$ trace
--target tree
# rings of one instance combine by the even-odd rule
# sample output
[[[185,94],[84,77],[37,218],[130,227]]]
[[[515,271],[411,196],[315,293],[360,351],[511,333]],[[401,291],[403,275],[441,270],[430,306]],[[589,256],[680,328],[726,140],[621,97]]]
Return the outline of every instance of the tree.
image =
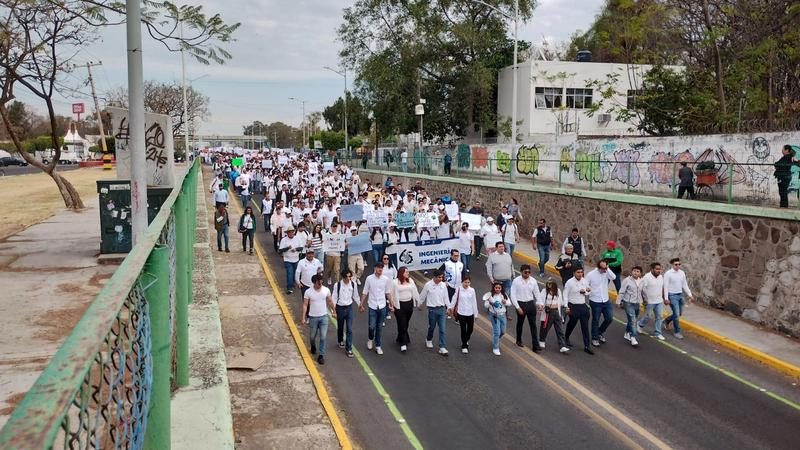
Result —
[[[189,85],[186,91],[188,120],[184,116],[182,84],[178,81],[162,82],[149,80],[144,83],[144,97],[145,109],[151,112],[170,116],[174,135],[182,134],[185,125],[201,121],[205,121],[210,117],[209,104],[209,98]],[[110,102],[114,102],[124,108],[128,108],[128,94],[126,88],[119,87],[107,93]]]
[[[54,94],[65,86],[64,75],[71,69],[71,60],[80,48],[90,44],[97,36],[98,28],[107,25],[123,23],[125,15],[125,4],[112,0],[0,0],[0,20],[3,25],[0,36],[0,116],[18,154],[29,164],[42,170],[54,180],[67,208],[74,209],[83,208],[83,202],[73,186],[56,171],[56,163],[60,158],[59,129],[53,101]],[[179,6],[170,2],[146,2],[142,12],[142,23],[151,37],[173,51],[183,49],[198,61],[208,63],[212,61],[222,63],[231,56],[217,44],[230,41],[239,24],[226,25],[218,15],[206,16],[200,6]],[[48,131],[55,153],[48,165],[38,161],[26,152],[21,136],[16,133],[9,110],[9,103],[14,100],[16,87],[27,90],[44,103],[50,127]],[[178,18],[189,30],[185,37],[176,35]]]
[[[370,122],[366,108],[361,99],[347,92],[347,120],[348,136],[352,136],[364,133],[368,133],[370,129]],[[343,114],[344,108],[344,100],[340,96],[333,104],[325,108],[322,114],[330,130],[335,131],[343,131],[344,118]]]
[[[269,124],[259,121],[254,121],[253,123],[243,126],[243,134],[248,136],[253,135],[262,135],[266,137],[272,147],[283,148],[288,148],[294,145],[299,145],[302,140],[302,131],[282,122],[274,122]]]

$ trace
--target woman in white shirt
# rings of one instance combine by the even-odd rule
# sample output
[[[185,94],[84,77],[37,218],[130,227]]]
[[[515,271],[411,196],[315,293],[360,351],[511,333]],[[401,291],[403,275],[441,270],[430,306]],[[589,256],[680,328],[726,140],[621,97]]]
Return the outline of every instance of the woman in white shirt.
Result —
[[[415,307],[419,306],[419,293],[415,283],[410,277],[410,273],[406,267],[400,267],[397,272],[397,277],[393,282],[393,290],[392,301],[394,305],[398,331],[396,342],[400,344],[401,352],[407,352],[407,346],[410,342],[410,337],[408,333],[408,326]]]
[[[474,237],[471,231],[469,231],[467,222],[462,222],[460,230],[457,235],[458,239],[458,247],[460,254],[460,259],[464,266],[465,271],[469,274],[470,268],[470,259],[474,249]]]
[[[238,230],[242,235],[242,241],[243,253],[247,251],[247,244],[248,238],[250,246],[249,254],[253,256],[253,242],[256,225],[256,219],[251,206],[247,206],[244,212],[240,218]]]
[[[518,226],[516,225],[514,217],[508,217],[506,224],[502,228],[502,235],[503,241],[506,245],[509,254],[513,257],[513,254],[515,246],[519,241],[519,233]]]
[[[540,339],[539,344],[540,348],[545,348],[546,337],[551,327],[555,326],[558,344],[561,353],[565,353],[569,351],[565,341],[563,317],[562,310],[566,305],[561,291],[554,280],[549,280],[546,284],[539,297],[536,302],[544,308],[544,316],[539,335]]]
[[[370,235],[370,239],[372,244],[372,252],[373,260],[374,264],[381,262],[384,250],[385,235],[380,227],[373,227]]]
[[[493,282],[491,291],[483,295],[484,305],[488,310],[489,317],[492,323],[493,333],[492,342],[493,354],[499,356],[501,355],[499,347],[500,338],[505,334],[506,326],[506,315],[507,307],[513,304],[504,292],[502,283],[498,282]]]
[[[463,277],[461,285],[455,291],[451,299],[451,303],[453,306],[453,315],[457,318],[460,328],[462,345],[461,350],[463,354],[468,354],[469,340],[473,331],[475,318],[478,314],[476,294],[474,288],[471,287],[471,278],[467,275]]]

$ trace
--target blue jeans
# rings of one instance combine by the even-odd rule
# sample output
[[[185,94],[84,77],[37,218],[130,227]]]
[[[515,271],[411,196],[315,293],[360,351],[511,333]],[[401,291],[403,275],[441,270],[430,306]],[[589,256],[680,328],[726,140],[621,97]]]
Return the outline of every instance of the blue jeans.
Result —
[[[545,246],[539,245],[537,247],[539,259],[539,271],[542,275],[545,271],[545,264],[549,261],[550,257],[550,246]]]
[[[462,253],[460,255],[460,259],[463,265],[465,270],[468,271],[470,270],[470,259],[471,255]]]
[[[385,305],[383,308],[379,309],[368,308],[369,312],[368,325],[368,339],[373,340],[376,347],[381,347],[381,341],[383,325],[382,324],[384,321],[388,312],[388,308]]]
[[[515,244],[504,242],[505,246],[508,251],[509,255],[510,255],[513,257],[514,250],[515,248]]]
[[[222,251],[222,240],[224,236],[225,250],[229,250],[229,226],[223,226],[221,230],[217,230],[217,238],[218,250]]]
[[[510,291],[512,283],[512,280],[494,280],[502,284],[503,288],[503,292],[508,296],[510,296]]]
[[[644,328],[649,321],[649,317],[651,313],[654,315],[655,325],[654,335],[661,335],[661,327],[662,319],[663,303],[658,303],[656,304],[647,304],[645,314],[640,320],[638,324],[640,327]]]
[[[319,336],[319,340],[318,350],[320,356],[325,356],[326,336],[328,327],[329,319],[328,315],[324,315],[319,317],[309,317],[310,335],[310,342],[313,346]]]
[[[492,338],[492,349],[499,349],[499,345],[500,339],[505,334],[506,326],[506,315],[494,315],[490,314],[489,316],[492,324],[493,333]]]
[[[383,244],[372,244],[372,250],[373,262],[376,264],[380,262],[383,255]]]
[[[680,316],[682,312],[683,306],[685,303],[683,293],[669,293],[668,297],[672,311],[672,315],[666,319],[667,324],[673,323],[673,328],[675,333],[681,333],[680,324]]]
[[[246,208],[248,205],[250,197],[251,196],[247,195],[242,194],[241,196],[241,200],[243,208]]]
[[[592,315],[591,320],[591,334],[593,340],[597,340],[600,335],[604,334],[609,325],[613,322],[613,306],[610,301],[604,302],[598,302],[590,301]],[[604,319],[601,325],[599,321],[601,314]]]
[[[294,290],[295,277],[295,273],[298,262],[292,262],[284,261],[284,265],[286,272],[286,282],[287,290]]]
[[[407,162],[402,162],[401,164],[402,168],[402,172],[404,172],[404,173],[408,171],[408,166]]]
[[[631,337],[637,337],[638,333],[637,332],[636,321],[639,315],[640,309],[640,304],[636,303],[624,302],[624,310],[627,316],[626,331]]]
[[[439,348],[446,348],[446,307],[438,307],[434,308],[428,308],[428,327],[426,340],[431,342],[433,338],[434,328],[438,326],[438,342]]]
[[[337,341],[340,343],[345,342],[346,351],[352,351],[352,324],[354,303],[346,306],[336,305],[337,323]]]

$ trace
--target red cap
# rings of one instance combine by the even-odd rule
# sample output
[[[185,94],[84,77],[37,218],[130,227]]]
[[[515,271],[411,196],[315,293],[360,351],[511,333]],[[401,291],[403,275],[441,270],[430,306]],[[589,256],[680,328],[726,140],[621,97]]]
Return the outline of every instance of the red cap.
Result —
[[[606,245],[611,248],[615,248],[616,245],[614,241],[612,240],[608,241],[607,241]]]

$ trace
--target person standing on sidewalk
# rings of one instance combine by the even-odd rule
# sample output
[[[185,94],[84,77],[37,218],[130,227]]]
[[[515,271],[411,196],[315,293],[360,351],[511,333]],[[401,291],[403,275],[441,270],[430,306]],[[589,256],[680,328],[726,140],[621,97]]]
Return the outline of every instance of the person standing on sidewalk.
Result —
[[[352,323],[354,316],[354,312],[353,303],[360,307],[360,302],[356,284],[352,278],[352,271],[345,269],[341,274],[341,279],[333,285],[333,299],[335,304],[337,323],[337,340],[339,348],[344,348],[348,357],[352,358],[354,355],[352,351]]]
[[[623,337],[631,343],[634,347],[638,345],[638,331],[636,323],[638,319],[642,299],[641,294],[641,281],[642,268],[636,265],[631,271],[630,276],[624,279],[621,285],[621,289],[617,301],[624,310],[627,318],[626,331]]]
[[[239,221],[238,230],[242,235],[242,243],[243,253],[247,251],[247,241],[249,240],[250,247],[249,248],[249,254],[253,256],[254,235],[256,227],[256,218],[251,207],[247,205]]]
[[[498,280],[503,286],[503,290],[507,295],[510,294],[514,270],[513,269],[513,262],[511,256],[505,252],[505,245],[502,241],[495,244],[495,251],[488,256],[486,263],[486,272],[491,284]]]
[[[546,220],[542,218],[539,222],[539,226],[534,230],[531,241],[533,248],[538,251],[539,261],[539,276],[544,278],[545,270],[545,264],[549,261],[551,248],[554,246],[554,241],[552,231],[550,227],[546,225]]]
[[[401,164],[401,168],[404,173],[408,172],[408,153],[407,149],[403,149],[402,153],[400,155]]]
[[[661,332],[662,317],[663,305],[669,303],[664,286],[664,278],[661,273],[662,267],[659,262],[652,263],[650,272],[643,277],[640,287],[641,287],[642,297],[646,303],[646,308],[644,316],[638,322],[639,332],[645,327],[649,320],[649,316],[653,314],[655,322],[654,334],[655,338],[663,341],[665,339]]]
[[[451,298],[451,303],[453,306],[453,315],[456,317],[460,327],[461,341],[461,352],[467,355],[468,351],[470,338],[473,332],[475,318],[478,314],[476,292],[471,286],[471,280],[469,276],[465,276]]]
[[[773,174],[777,181],[779,196],[779,208],[788,208],[788,197],[789,185],[791,184],[792,174],[791,168],[793,165],[800,166],[800,162],[794,160],[796,152],[789,144],[783,146],[781,158],[777,160],[774,164],[775,169]]]
[[[374,345],[375,350],[378,355],[383,355],[382,345],[382,324],[384,321],[388,310],[394,308],[392,297],[392,283],[390,279],[383,275],[383,264],[379,263],[374,266],[374,273],[366,278],[362,291],[361,298],[361,303],[359,311],[365,312],[365,305],[369,308],[368,325],[368,337],[367,346],[368,350],[372,350]]]
[[[562,254],[566,253],[567,246],[572,244],[573,251],[577,256],[580,262],[581,267],[583,264],[584,258],[587,253],[585,246],[585,242],[579,234],[578,228],[573,228],[570,235],[566,238],[562,245]],[[562,281],[566,282],[566,278]]]
[[[516,223],[514,216],[512,216],[507,219],[507,223],[502,227],[502,235],[503,241],[506,245],[509,254],[513,259],[513,254],[515,246],[520,241],[519,229]]]
[[[451,173],[452,157],[452,156],[448,151],[444,156],[443,160],[444,162],[444,174],[447,175]]]
[[[298,262],[295,272],[295,284],[300,286],[301,292],[301,298],[303,298],[306,290],[310,288],[313,283],[313,279],[315,275],[322,274],[323,270],[322,263],[314,257],[314,251],[308,247],[304,258]]]
[[[615,281],[616,275],[608,269],[608,263],[604,260],[600,260],[597,264],[596,268],[588,273],[586,277],[588,283],[591,291],[588,297],[590,301],[590,306],[592,315],[591,320],[592,346],[599,347],[600,343],[605,343],[606,339],[604,333],[613,321],[613,306],[609,300],[608,287],[609,281]],[[599,322],[601,315],[604,319],[601,325]]]
[[[673,314],[665,320],[665,326],[667,330],[672,322],[674,335],[677,339],[683,339],[683,335],[680,326],[680,319],[685,303],[684,295],[688,296],[689,302],[693,302],[694,298],[688,285],[687,278],[684,272],[681,268],[681,262],[679,258],[673,258],[670,262],[671,267],[664,275],[665,288],[671,309]]]
[[[590,348],[590,338],[588,324],[590,315],[588,306],[586,304],[586,297],[590,294],[591,290],[586,280],[583,276],[584,272],[583,268],[576,269],[573,277],[565,283],[563,295],[567,303],[567,307],[566,311],[569,318],[566,328],[565,337],[566,343],[568,348],[572,346],[569,339],[576,325],[580,322],[581,332],[583,339],[584,347],[584,351],[590,355],[594,355],[594,351]]]
[[[410,273],[407,267],[398,268],[397,277],[393,282],[393,289],[392,298],[393,300],[398,331],[398,335],[396,341],[400,346],[400,350],[405,353],[410,342],[410,337],[408,332],[408,328],[413,312],[414,307],[419,306],[419,294],[416,285],[410,277]]]
[[[294,288],[296,267],[299,261],[299,256],[305,246],[306,242],[295,235],[295,230],[293,226],[289,225],[286,229],[286,235],[281,240],[278,246],[278,253],[282,255],[286,272],[286,284],[287,294],[292,294]]]
[[[313,355],[317,352],[316,342],[319,337],[319,356],[316,358],[319,364],[325,364],[324,356],[326,351],[326,337],[328,326],[328,309],[331,308],[331,315],[335,318],[337,317],[330,291],[327,287],[322,286],[322,275],[315,275],[313,278],[313,288],[306,290],[304,295],[302,319],[302,324],[310,324],[310,350]]]
[[[516,326],[516,345],[520,347],[524,346],[522,341],[523,325],[526,318],[528,319],[532,342],[532,350],[537,353],[541,351],[541,346],[538,333],[537,311],[542,308],[537,304],[541,303],[539,299],[539,290],[537,281],[530,276],[531,270],[529,265],[525,264],[520,267],[521,275],[513,280],[510,291],[510,295],[511,301],[518,315],[518,320]]]
[[[506,318],[507,308],[513,304],[503,290],[503,285],[497,281],[492,283],[491,291],[483,295],[484,307],[487,308],[490,320],[492,324],[493,331],[492,338],[492,349],[494,355],[499,356],[501,355],[499,346],[500,340],[505,333],[506,327]]]
[[[550,279],[545,283],[545,288],[541,290],[537,303],[540,306],[544,309],[544,321],[542,322],[539,336],[540,340],[540,347],[544,349],[547,335],[551,327],[555,328],[560,353],[566,353],[570,350],[566,345],[564,333],[564,322],[562,312],[562,308],[567,306],[561,291],[554,280]]]
[[[451,313],[451,306],[446,285],[443,281],[443,273],[438,269],[433,272],[433,278],[425,284],[420,294],[420,304],[424,303],[428,309],[428,328],[426,338],[426,348],[433,348],[433,336],[434,330],[438,325],[438,343],[439,349],[438,353],[443,356],[447,356],[448,352],[446,346],[446,319]]]
[[[228,213],[225,204],[219,204],[215,212],[214,221],[215,230],[217,231],[217,239],[218,251],[222,252],[222,239],[224,236],[225,252],[230,252],[229,247],[229,228],[230,222]]]
[[[614,286],[618,294],[621,288],[621,275],[624,256],[621,250],[616,245],[615,241],[610,240],[606,242],[607,250],[601,255],[601,259],[605,260],[608,264],[608,268],[615,274]]]
[[[687,197],[693,200],[695,199],[694,180],[694,174],[691,168],[689,168],[686,162],[680,162],[681,167],[678,171],[678,177],[680,181],[678,187],[678,198],[682,200],[684,193],[688,193]]]

